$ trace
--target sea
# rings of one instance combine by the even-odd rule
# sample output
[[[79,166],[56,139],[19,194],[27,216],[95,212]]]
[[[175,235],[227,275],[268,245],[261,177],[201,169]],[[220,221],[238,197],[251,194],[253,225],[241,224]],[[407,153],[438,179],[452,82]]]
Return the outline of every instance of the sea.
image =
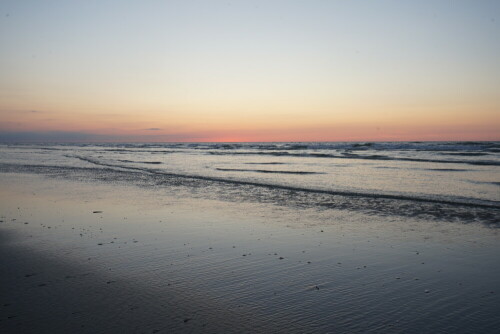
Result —
[[[96,178],[124,182],[140,183],[144,186],[183,186],[185,190],[207,196],[224,197],[233,201],[266,201],[287,205],[361,211],[376,214],[417,217],[466,223],[475,222],[497,227],[500,220],[500,142],[272,142],[257,143],[129,143],[45,144],[4,144],[0,146],[0,170],[13,170],[69,176],[74,175],[81,179]]]
[[[268,142],[264,143],[150,143],[0,144],[0,268],[0,286],[7,287],[0,297],[0,333],[424,333],[497,333],[500,326],[500,261],[500,142]]]

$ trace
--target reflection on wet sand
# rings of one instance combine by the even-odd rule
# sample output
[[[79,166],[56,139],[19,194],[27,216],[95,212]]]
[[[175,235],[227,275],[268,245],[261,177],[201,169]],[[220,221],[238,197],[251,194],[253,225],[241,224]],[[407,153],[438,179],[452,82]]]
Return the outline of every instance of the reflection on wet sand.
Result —
[[[1,174],[0,232],[2,268],[13,268],[1,274],[1,285],[10,287],[2,295],[2,319],[0,326],[3,332],[47,333],[52,332],[283,332],[422,332],[435,331],[472,332],[493,333],[498,323],[495,311],[500,305],[497,284],[500,274],[496,258],[499,245],[496,229],[486,228],[482,225],[392,217],[343,210],[285,206],[275,202],[267,203],[205,199],[171,188],[147,188],[114,183],[70,181],[27,174]]]

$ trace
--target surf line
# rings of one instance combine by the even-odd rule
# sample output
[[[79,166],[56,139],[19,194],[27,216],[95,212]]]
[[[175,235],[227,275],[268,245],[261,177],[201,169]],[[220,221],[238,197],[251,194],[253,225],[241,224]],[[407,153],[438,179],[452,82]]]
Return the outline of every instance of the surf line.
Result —
[[[121,166],[100,162],[90,158],[78,156],[70,156],[91,163],[112,169],[118,168],[156,175],[189,179],[194,179],[215,182],[237,185],[246,185],[259,187],[263,187],[269,189],[280,189],[284,190],[302,192],[324,194],[351,197],[381,199],[386,199],[402,201],[411,201],[423,203],[451,205],[453,206],[479,208],[494,209],[500,209],[500,203],[494,203],[490,204],[482,203],[474,203],[459,201],[453,201],[444,199],[419,197],[387,194],[375,193],[367,193],[331,190],[306,188],[275,184],[269,184],[257,182],[219,178],[199,175],[183,174],[159,171],[159,170],[128,166]]]

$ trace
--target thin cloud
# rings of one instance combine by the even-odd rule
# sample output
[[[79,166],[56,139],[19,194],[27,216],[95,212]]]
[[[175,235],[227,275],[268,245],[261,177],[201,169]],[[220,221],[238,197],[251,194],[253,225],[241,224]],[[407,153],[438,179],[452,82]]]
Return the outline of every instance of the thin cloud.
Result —
[[[44,111],[40,110],[16,110],[2,109],[1,111],[0,109],[0,113],[10,114],[14,113],[13,114],[25,113],[26,114],[45,113]]]
[[[160,128],[148,128],[144,130],[153,131],[158,131],[162,129]]]
[[[97,135],[88,133],[80,132],[51,131],[19,131],[9,132],[11,131],[4,132],[0,131],[0,142],[15,143],[23,143],[27,142],[30,143],[36,142],[40,143],[49,142],[87,142],[106,141],[110,139],[110,136]]]
[[[0,130],[0,143],[72,143],[85,142],[89,143],[104,142],[171,142],[194,141],[201,140],[205,137],[195,133],[190,133],[159,135],[107,135],[82,132],[52,131],[10,131]]]

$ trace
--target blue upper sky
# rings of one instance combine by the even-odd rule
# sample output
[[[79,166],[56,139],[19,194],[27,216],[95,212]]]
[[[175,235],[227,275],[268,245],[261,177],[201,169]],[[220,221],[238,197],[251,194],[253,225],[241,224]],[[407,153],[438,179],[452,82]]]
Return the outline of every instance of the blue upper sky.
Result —
[[[439,131],[461,132],[468,123],[477,131],[498,135],[500,98],[500,1],[272,1],[18,1],[2,0],[0,7],[0,131],[14,132],[69,131],[110,135],[141,135],[140,129],[159,128],[164,135],[200,133],[200,139],[235,137],[228,129],[235,129],[255,139],[301,139],[293,133],[321,133],[344,126],[366,132],[368,128],[405,129],[398,133],[389,129],[385,138],[394,138],[413,131],[417,137],[423,130],[410,129],[411,124]],[[455,122],[454,129],[445,129],[446,122]],[[285,135],[285,128],[295,130]],[[310,134],[302,139],[313,139]]]

